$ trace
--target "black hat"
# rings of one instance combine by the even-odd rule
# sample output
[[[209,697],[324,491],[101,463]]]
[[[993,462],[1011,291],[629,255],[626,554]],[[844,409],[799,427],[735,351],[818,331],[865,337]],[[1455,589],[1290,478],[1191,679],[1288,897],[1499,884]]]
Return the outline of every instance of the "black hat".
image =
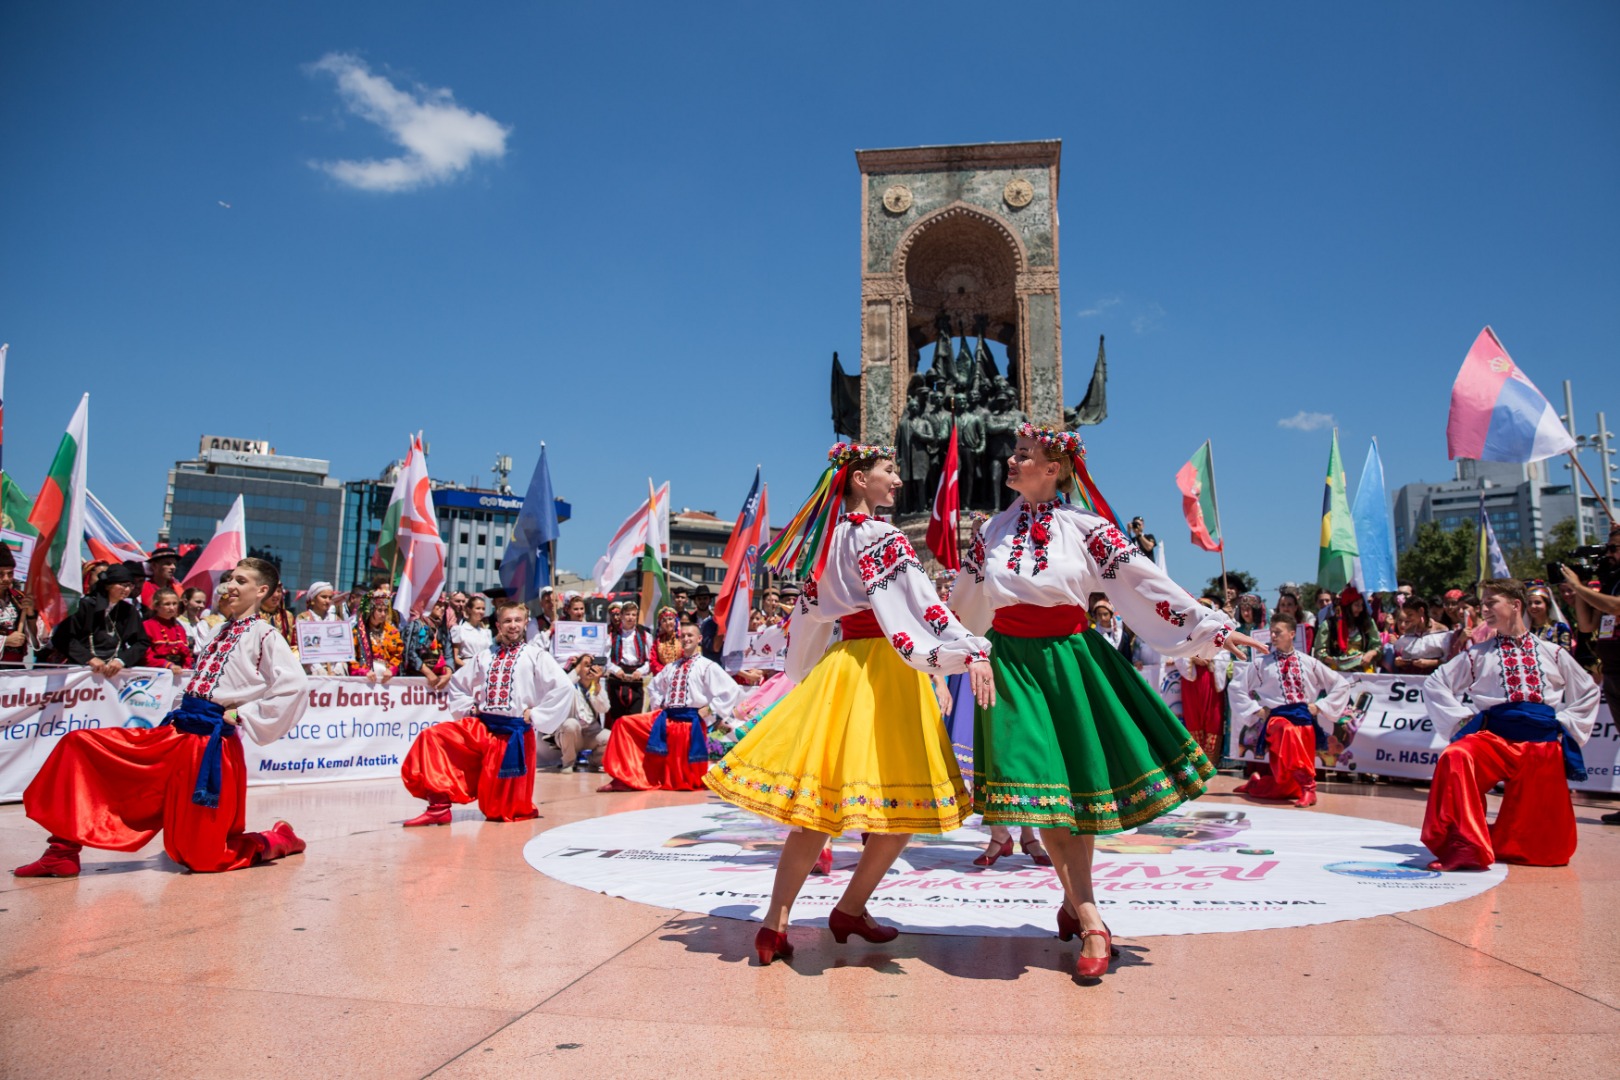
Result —
[[[160,545],[151,552],[147,560],[150,563],[154,563],[160,560],[171,559],[178,561],[181,557],[179,552],[171,546],[165,545]]]
[[[16,561],[14,553],[9,544],[0,543],[0,569],[14,569],[16,565]]]
[[[134,585],[144,580],[144,574],[139,571],[138,564],[123,562],[111,566],[103,572],[97,583],[101,585],[112,585],[117,584]]]
[[[712,597],[714,592],[705,584],[700,584],[691,594],[694,598],[699,597]]]
[[[779,595],[783,597],[796,596],[800,594],[800,586],[795,582],[788,581],[781,583],[779,589]]]

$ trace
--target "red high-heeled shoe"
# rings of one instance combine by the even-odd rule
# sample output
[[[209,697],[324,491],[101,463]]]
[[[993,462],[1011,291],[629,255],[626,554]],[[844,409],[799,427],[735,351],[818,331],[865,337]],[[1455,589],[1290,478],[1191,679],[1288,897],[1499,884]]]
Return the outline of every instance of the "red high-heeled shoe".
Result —
[[[754,946],[762,967],[768,965],[778,957],[787,960],[792,958],[794,950],[785,933],[774,931],[768,928],[761,928],[756,935]]]
[[[859,916],[850,916],[835,907],[829,914],[828,925],[836,941],[840,944],[846,943],[848,938],[852,933],[872,943],[885,943],[893,940],[900,935],[897,929],[876,924],[864,910]]]
[[[1059,939],[1066,942],[1071,940],[1083,929],[1076,915],[1071,915],[1066,906],[1060,906],[1057,919]]]
[[[1010,856],[1013,851],[1013,842],[1010,838],[1001,844],[1000,850],[991,855],[988,850],[973,860],[973,866],[990,867],[1000,858]]]
[[[1105,926],[1103,930],[1080,929],[1080,941],[1082,950],[1087,936],[1100,936],[1105,940],[1106,951],[1104,957],[1088,957],[1081,953],[1076,962],[1076,976],[1084,978],[1099,978],[1107,973],[1112,958],[1118,954],[1112,945],[1111,934]]]
[[[810,872],[812,875],[823,876],[829,875],[833,868],[833,858],[831,846],[824,846],[818,855],[815,863]]]
[[[1050,856],[1045,852],[1044,847],[1038,839],[1027,841],[1020,841],[1020,848],[1023,853],[1029,856],[1035,865],[1043,867],[1050,867],[1054,865]],[[1039,850],[1031,851],[1031,846],[1037,846]]]

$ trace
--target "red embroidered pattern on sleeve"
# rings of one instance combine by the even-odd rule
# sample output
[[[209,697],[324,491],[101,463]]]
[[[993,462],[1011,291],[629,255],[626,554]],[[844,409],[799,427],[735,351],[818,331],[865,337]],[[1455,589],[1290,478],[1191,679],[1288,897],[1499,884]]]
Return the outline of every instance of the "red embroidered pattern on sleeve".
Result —
[[[860,551],[857,557],[857,564],[867,596],[879,589],[886,589],[890,583],[910,568],[914,567],[921,571],[921,564],[905,535],[894,529]]]
[[[1140,554],[1139,549],[1130,544],[1116,526],[1108,523],[1093,529],[1085,538],[1087,549],[1098,568],[1099,574],[1103,579],[1116,579],[1118,568]]]
[[[949,613],[943,605],[932,605],[925,610],[925,621],[929,627],[936,635],[943,633],[949,624]]]
[[[896,632],[890,639],[893,647],[902,657],[908,659],[912,656],[915,647],[913,641],[909,635],[903,632]]]
[[[1168,601],[1159,601],[1155,606],[1155,611],[1160,618],[1168,623],[1180,627],[1185,626],[1188,620],[1188,613],[1174,611]]]

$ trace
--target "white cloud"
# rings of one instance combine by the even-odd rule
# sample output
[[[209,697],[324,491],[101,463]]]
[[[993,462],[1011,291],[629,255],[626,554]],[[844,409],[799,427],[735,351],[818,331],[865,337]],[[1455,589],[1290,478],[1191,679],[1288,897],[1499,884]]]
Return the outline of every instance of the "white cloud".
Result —
[[[1287,428],[1303,432],[1310,432],[1329,427],[1335,423],[1334,418],[1331,414],[1301,410],[1291,417],[1281,419],[1277,422],[1279,427]]]
[[[1156,302],[1150,302],[1142,307],[1136,315],[1132,318],[1131,323],[1134,332],[1140,335],[1159,329],[1166,314],[1164,308]]]
[[[1112,308],[1119,306],[1122,302],[1122,297],[1116,294],[1099,298],[1089,307],[1077,312],[1077,318],[1088,318],[1100,316]]]
[[[450,89],[421,87],[403,90],[385,77],[374,74],[360,58],[351,54],[329,53],[310,67],[312,72],[333,76],[346,111],[377,125],[406,152],[388,159],[319,161],[309,163],[347,185],[365,191],[401,192],[447,181],[465,171],[479,158],[498,160],[504,156],[510,129],[483,113],[474,113],[456,104]]]

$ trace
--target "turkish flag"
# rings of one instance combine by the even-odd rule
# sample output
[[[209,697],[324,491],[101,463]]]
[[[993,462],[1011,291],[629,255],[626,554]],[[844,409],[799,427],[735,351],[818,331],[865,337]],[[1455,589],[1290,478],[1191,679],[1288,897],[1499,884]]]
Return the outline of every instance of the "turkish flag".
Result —
[[[946,454],[926,536],[926,544],[944,568],[955,571],[961,567],[958,537],[960,506],[958,481],[959,461],[957,431],[953,420]]]

